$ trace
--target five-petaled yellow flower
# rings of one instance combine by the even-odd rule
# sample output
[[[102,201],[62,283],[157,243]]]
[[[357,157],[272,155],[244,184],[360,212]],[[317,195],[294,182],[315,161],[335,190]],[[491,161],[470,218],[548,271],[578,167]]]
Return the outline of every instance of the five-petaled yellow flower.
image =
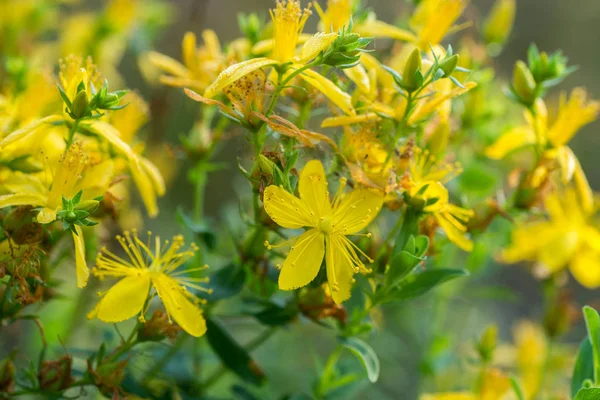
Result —
[[[535,262],[548,272],[554,273],[568,266],[571,272],[577,281],[588,288],[595,288],[600,286],[600,232],[597,227],[593,225],[591,219],[593,212],[588,211],[582,206],[582,201],[573,189],[567,189],[564,193],[556,192],[546,198],[545,205],[549,215],[549,220],[520,224],[512,231],[512,245],[502,253],[502,260],[511,263],[526,261]]]
[[[97,255],[96,267],[92,271],[94,275],[102,279],[106,277],[123,278],[103,294],[95,309],[88,314],[88,318],[96,317],[105,322],[113,323],[123,321],[132,317],[139,313],[142,323],[148,306],[147,302],[152,287],[164,305],[171,323],[171,318],[189,334],[198,337],[206,332],[206,324],[201,310],[197,305],[200,301],[188,291],[188,287],[210,293],[210,289],[202,288],[199,283],[208,282],[208,278],[197,278],[186,275],[204,269],[208,266],[195,267],[188,269],[180,269],[194,254],[196,247],[192,242],[191,248],[184,248],[185,243],[182,236],[175,236],[172,241],[161,242],[160,237],[155,236],[153,242],[150,231],[146,243],[139,239],[136,230],[116,237],[130,260],[123,259],[105,248]]]
[[[320,161],[312,160],[303,168],[299,180],[299,198],[279,187],[274,185],[267,187],[264,193],[264,207],[269,216],[279,225],[285,228],[296,229],[307,227],[307,231],[291,241],[291,249],[282,266],[279,278],[279,287],[283,290],[291,290],[305,286],[317,276],[324,258],[326,262],[327,278],[333,299],[337,304],[349,299],[355,272],[369,272],[360,260],[359,253],[371,260],[350,240],[345,236],[355,234],[362,230],[375,218],[382,206],[383,196],[380,192],[369,189],[357,189],[342,197],[346,180],[342,178],[340,186],[334,200],[330,202],[324,168]],[[283,244],[273,246],[266,242],[269,248],[282,246]]]

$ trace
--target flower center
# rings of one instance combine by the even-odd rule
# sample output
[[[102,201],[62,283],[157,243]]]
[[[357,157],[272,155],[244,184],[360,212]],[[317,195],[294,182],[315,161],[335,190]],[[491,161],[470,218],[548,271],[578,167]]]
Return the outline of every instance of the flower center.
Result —
[[[332,219],[331,217],[321,217],[318,228],[319,228],[319,230],[326,234],[330,234],[332,230],[333,226]]]

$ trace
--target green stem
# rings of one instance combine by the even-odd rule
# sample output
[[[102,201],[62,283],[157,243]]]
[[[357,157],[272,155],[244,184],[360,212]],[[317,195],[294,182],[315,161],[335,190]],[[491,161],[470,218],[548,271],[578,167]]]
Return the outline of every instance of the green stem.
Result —
[[[408,242],[410,236],[417,236],[419,233],[419,220],[421,215],[419,211],[415,210],[412,206],[408,206],[405,212],[400,231],[396,239],[392,255],[396,254],[403,250]]]
[[[197,174],[195,183],[194,214],[194,219],[198,222],[202,221],[204,210],[204,205],[205,191],[207,179],[207,175],[206,170],[204,167],[204,161],[200,161],[196,167],[196,172]]]
[[[73,123],[70,128],[69,132],[69,136],[67,142],[67,149],[71,146],[80,121],[79,119],[75,119]]]

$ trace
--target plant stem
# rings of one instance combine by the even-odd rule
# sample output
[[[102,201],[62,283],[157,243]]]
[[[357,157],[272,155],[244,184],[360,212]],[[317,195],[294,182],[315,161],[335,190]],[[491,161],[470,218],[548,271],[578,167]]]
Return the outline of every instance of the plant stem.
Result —
[[[79,119],[75,119],[69,130],[69,135],[66,148],[70,148],[71,145],[76,132],[80,121]]]

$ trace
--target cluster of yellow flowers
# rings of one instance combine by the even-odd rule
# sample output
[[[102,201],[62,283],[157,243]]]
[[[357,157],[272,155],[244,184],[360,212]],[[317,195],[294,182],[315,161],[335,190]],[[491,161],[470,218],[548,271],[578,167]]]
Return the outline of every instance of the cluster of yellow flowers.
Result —
[[[492,108],[487,99],[498,87],[491,76],[491,62],[509,36],[514,17],[515,0],[498,0],[481,31],[482,41],[465,34],[457,50],[440,45],[449,36],[471,26],[460,22],[469,0],[420,0],[405,29],[378,20],[374,12],[363,13],[352,0],[332,0],[303,7],[299,0],[277,0],[266,25],[254,15],[240,17],[243,36],[223,46],[212,29],[201,32],[202,44],[191,31],[182,38],[182,62],[144,48],[138,62],[146,78],[186,91],[188,98],[202,104],[203,113],[182,146],[196,167],[190,175],[197,185],[195,233],[200,229],[203,193],[209,161],[226,128],[234,124],[245,130],[251,157],[240,160],[240,168],[252,188],[254,218],[246,226],[247,243],[239,244],[240,262],[259,277],[258,266],[274,269],[278,289],[296,292],[297,309],[314,320],[340,315],[345,303],[356,291],[367,293],[362,319],[383,303],[414,297],[451,278],[421,279],[427,272],[458,273],[424,263],[426,255],[436,256],[447,244],[472,253],[479,237],[497,216],[512,220],[511,241],[497,258],[505,263],[531,262],[536,276],[556,284],[567,266],[576,280],[590,289],[600,286],[600,227],[592,220],[598,208],[580,162],[567,144],[582,127],[597,119],[600,107],[581,87],[562,97],[555,116],[548,117],[545,93],[572,72],[561,53],[549,55],[532,48],[527,62],[517,62],[508,94],[524,111],[526,124],[482,137]],[[78,288],[86,287],[90,276],[120,279],[101,296],[88,317],[114,324],[137,316],[142,326],[154,296],[163,301],[168,321],[199,338],[208,330],[200,305],[211,299],[208,278],[196,274],[207,268],[196,244],[186,247],[183,235],[164,242],[157,236],[141,237],[130,217],[136,213],[134,196],[139,196],[149,217],[156,217],[167,186],[158,167],[149,158],[139,133],[149,120],[149,106],[137,92],[124,90],[124,81],[117,69],[130,35],[163,10],[158,2],[111,0],[101,14],[77,14],[65,21],[57,42],[44,42],[43,33],[53,24],[43,22],[38,30],[22,29],[40,6],[59,13],[52,1],[0,2],[0,50],[6,65],[0,72],[0,274],[23,283],[32,276],[47,282],[47,268],[63,235],[72,238]],[[516,330],[517,354],[509,364],[519,366],[526,400],[539,393],[543,368],[540,354],[548,352],[542,332],[526,323]],[[422,396],[422,399],[503,399],[513,391],[508,375],[479,351],[485,361],[475,391]],[[489,162],[503,159],[507,184],[478,198],[461,193],[463,165]],[[124,230],[118,251],[104,245],[96,252],[96,237],[103,241],[116,222]],[[350,337],[360,328],[347,322],[339,316],[341,337]],[[314,8],[320,20],[317,33],[303,33]],[[45,62],[50,56],[60,58],[58,73]],[[386,52],[372,52],[374,39],[388,47]],[[328,183],[339,181],[333,197]],[[299,159],[307,159],[298,172],[295,167]],[[32,46],[24,56],[19,45]],[[3,34],[17,31],[16,39]],[[95,267],[87,267],[95,254]],[[16,268],[33,262],[33,268]],[[361,285],[357,273],[366,277]]]

